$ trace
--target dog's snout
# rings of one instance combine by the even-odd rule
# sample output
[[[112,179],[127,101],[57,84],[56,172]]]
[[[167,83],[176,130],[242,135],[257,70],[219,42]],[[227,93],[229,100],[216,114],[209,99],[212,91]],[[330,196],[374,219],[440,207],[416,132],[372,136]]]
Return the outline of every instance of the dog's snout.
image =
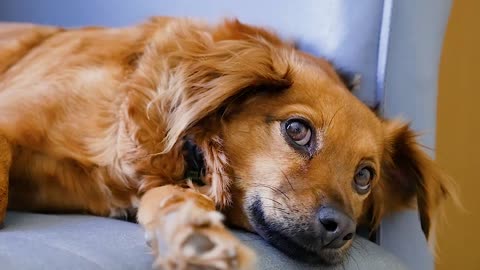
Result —
[[[355,222],[346,214],[334,208],[325,206],[320,209],[318,213],[318,219],[320,223],[321,229],[321,235],[322,245],[327,248],[339,248],[345,245],[348,241],[352,239],[355,233],[356,227]]]

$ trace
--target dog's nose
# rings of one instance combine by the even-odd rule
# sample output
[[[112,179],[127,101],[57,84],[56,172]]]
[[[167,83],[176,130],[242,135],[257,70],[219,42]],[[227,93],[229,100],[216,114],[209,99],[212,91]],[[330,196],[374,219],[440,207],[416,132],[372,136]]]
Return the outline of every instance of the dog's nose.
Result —
[[[348,241],[352,239],[355,233],[356,225],[354,221],[347,215],[341,211],[331,207],[325,206],[319,210],[318,215],[318,219],[320,222],[320,226],[322,227],[321,234],[322,245],[327,248],[339,248],[345,245]]]

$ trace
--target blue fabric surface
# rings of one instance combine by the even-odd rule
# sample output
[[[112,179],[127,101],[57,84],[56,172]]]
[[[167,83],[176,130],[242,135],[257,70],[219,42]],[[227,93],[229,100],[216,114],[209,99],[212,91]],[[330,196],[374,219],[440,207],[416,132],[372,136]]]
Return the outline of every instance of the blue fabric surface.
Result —
[[[123,221],[105,218],[77,215],[49,215],[8,212],[5,228],[0,231],[0,270],[95,270],[99,269],[108,270],[124,270],[151,269],[152,258],[143,237],[143,233],[139,225]],[[348,260],[344,265],[336,268],[321,268],[324,269],[405,269],[397,258],[386,252],[378,246],[364,239],[357,238]],[[258,269],[320,269],[319,267],[307,266],[292,260],[264,242],[259,236],[253,234],[241,232],[235,232],[238,237],[246,244],[254,248],[259,258]]]

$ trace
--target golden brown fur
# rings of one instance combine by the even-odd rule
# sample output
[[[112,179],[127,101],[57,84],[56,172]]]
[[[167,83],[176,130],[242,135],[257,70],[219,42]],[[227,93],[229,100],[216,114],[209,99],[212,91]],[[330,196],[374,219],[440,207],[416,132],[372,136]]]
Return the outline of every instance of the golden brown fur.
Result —
[[[315,211],[323,204],[336,204],[358,223],[367,222],[377,223],[384,215],[412,204],[417,196],[423,229],[427,235],[437,205],[448,193],[444,177],[417,145],[413,134],[406,124],[380,119],[348,91],[333,68],[328,62],[299,51],[269,31],[232,21],[212,26],[197,21],[161,17],[133,27],[115,29],[103,28],[63,29],[45,26],[0,24],[0,134],[9,142],[7,146],[0,144],[0,184],[10,178],[9,208],[34,211],[85,212],[97,215],[116,216],[134,212],[140,204],[139,221],[152,236],[156,230],[166,231],[166,222],[184,222],[192,226],[210,224],[212,229],[203,233],[220,246],[229,238],[239,251],[240,266],[248,268],[252,255],[231,237],[215,216],[215,206],[226,214],[228,222],[260,233],[251,212],[254,201],[261,201],[266,219],[287,234],[296,234],[291,228],[309,231]],[[305,118],[314,126],[317,138],[315,151],[307,158],[287,144],[281,132],[280,123],[293,116]],[[184,136],[189,136],[202,149],[207,167],[204,187],[194,187],[184,178],[185,166],[182,148]],[[370,193],[363,195],[353,192],[352,178],[359,163],[366,159],[376,171]],[[178,249],[172,258],[155,252],[159,266],[178,267]],[[333,255],[318,255],[327,263],[339,262],[348,245]],[[208,220],[186,220],[196,211],[208,211]],[[183,244],[178,239],[165,240],[172,251]],[[211,261],[181,259],[188,264],[210,265]],[[230,263],[229,259],[213,264],[220,268]],[[10,147],[13,153],[13,164],[9,167]],[[164,194],[177,194],[173,202]],[[176,221],[165,218],[177,212]],[[0,187],[0,207],[3,192]],[[210,203],[198,203],[210,199]]]

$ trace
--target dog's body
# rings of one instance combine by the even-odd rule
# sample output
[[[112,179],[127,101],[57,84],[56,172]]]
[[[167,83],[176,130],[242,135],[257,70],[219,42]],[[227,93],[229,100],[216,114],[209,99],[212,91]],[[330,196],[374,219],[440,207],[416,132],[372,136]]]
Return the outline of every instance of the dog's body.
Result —
[[[11,45],[25,45],[25,51],[19,49],[17,54],[5,53],[7,57],[18,57],[11,67],[9,61],[2,61],[8,71],[2,75],[1,88],[2,134],[18,146],[14,153],[15,159],[11,169],[11,177],[17,180],[11,182],[11,207],[32,210],[86,211],[99,215],[117,215],[134,206],[140,190],[181,181],[183,176],[183,159],[181,148],[177,147],[165,155],[155,155],[162,151],[166,128],[163,116],[150,113],[155,125],[133,119],[146,116],[146,111],[136,104],[152,100],[143,93],[137,93],[131,89],[154,81],[138,81],[140,76],[150,76],[135,68],[136,62],[143,52],[145,46],[153,37],[147,26],[117,30],[102,30],[98,29],[63,31],[59,29],[27,26],[25,31],[15,30],[15,26],[3,26],[2,40],[7,36],[6,46],[10,29],[19,33],[10,40]],[[141,143],[137,142],[137,135],[147,137],[148,141]]]
[[[381,120],[350,93],[329,63],[301,52],[269,32],[234,21],[212,26],[184,19],[155,18],[144,24],[123,29],[91,28],[68,30],[45,26],[0,24],[0,202],[7,197],[1,186],[10,178],[9,208],[21,210],[69,212],[84,212],[105,216],[121,216],[136,212],[155,253],[157,264],[173,268],[196,265],[249,269],[252,258],[251,252],[234,239],[223,226],[215,207],[222,209],[230,223],[257,232],[285,251],[285,245],[296,245],[305,252],[296,255],[310,261],[339,262],[350,244],[355,224],[372,221],[369,214],[377,221],[386,213],[411,205],[417,195],[423,226],[427,233],[434,205],[447,193],[442,176],[427,157],[416,148],[412,133],[405,125]],[[197,186],[186,179],[185,140],[191,140],[201,149],[206,166],[203,181],[206,186]],[[322,209],[339,217],[333,230],[324,222]],[[312,236],[322,240],[303,245],[302,241]],[[167,245],[169,254],[159,253],[158,245]],[[214,247],[203,250],[197,246],[205,242]],[[289,231],[289,225],[296,225],[297,231]]]

